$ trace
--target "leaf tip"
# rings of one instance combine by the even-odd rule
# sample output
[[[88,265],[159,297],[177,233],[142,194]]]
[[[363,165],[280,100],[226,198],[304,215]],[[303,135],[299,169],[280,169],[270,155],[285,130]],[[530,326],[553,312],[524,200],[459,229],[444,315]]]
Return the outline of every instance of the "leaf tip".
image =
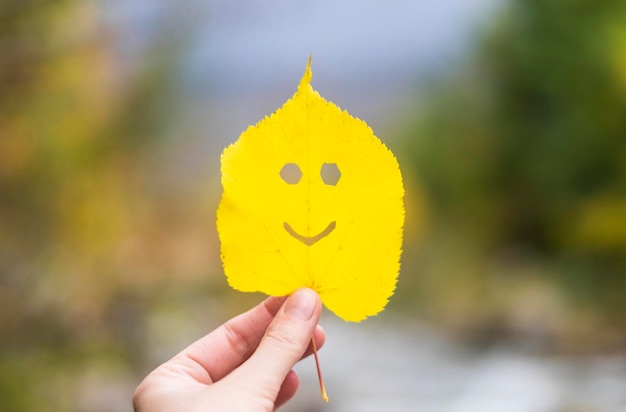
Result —
[[[310,55],[308,59],[305,71],[299,85],[299,89],[306,85],[310,85],[310,84],[312,77],[311,63],[312,61],[312,55]]]

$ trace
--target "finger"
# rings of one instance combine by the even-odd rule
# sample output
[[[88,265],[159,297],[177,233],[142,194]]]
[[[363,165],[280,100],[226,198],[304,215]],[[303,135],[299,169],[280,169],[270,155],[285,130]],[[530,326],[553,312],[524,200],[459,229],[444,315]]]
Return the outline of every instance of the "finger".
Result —
[[[270,297],[252,309],[230,320],[209,334],[192,344],[172,359],[169,366],[179,365],[183,373],[202,383],[209,384],[220,380],[247,359],[255,350],[265,333],[268,326],[287,297]]]
[[[278,408],[284,404],[292,398],[296,393],[298,389],[300,382],[298,375],[292,369],[287,375],[280,389],[276,398],[275,404],[275,408]]]
[[[314,337],[317,350],[319,351],[324,344],[326,339],[326,335],[324,329],[319,325],[317,325],[314,333]],[[313,347],[311,343],[310,342],[304,354],[301,359],[303,359],[309,356],[313,353]]]
[[[283,382],[275,402],[275,407],[278,408],[290,400],[296,393],[300,383],[299,378],[295,371],[291,370]],[[317,325],[314,333],[314,337],[318,351],[323,346],[326,337],[323,328],[319,325]],[[309,344],[307,349],[301,359],[303,359],[309,356],[313,353],[313,349],[312,344]]]
[[[287,299],[269,326],[255,353],[239,368],[226,378],[236,380],[240,385],[268,400],[274,401],[284,380],[295,364],[304,354],[311,340],[320,317],[322,308],[320,298],[313,290],[304,288],[296,291]]]

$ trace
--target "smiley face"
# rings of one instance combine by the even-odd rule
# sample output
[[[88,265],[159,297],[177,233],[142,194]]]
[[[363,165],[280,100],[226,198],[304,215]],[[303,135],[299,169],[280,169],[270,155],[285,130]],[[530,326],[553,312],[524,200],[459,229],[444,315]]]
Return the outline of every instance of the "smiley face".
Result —
[[[271,295],[286,295],[300,287],[311,287],[317,291],[328,308],[335,310],[348,293],[350,298],[368,302],[370,314],[382,308],[393,291],[398,270],[404,217],[402,180],[396,159],[366,124],[321,97],[310,86],[310,71],[308,67],[297,92],[276,112],[245,131],[236,142],[225,149],[222,155],[222,179],[223,193],[218,212],[217,226],[221,242],[221,257],[229,284],[236,289],[244,291],[261,291]],[[379,293],[374,295],[362,287],[362,276],[374,277]],[[363,313],[347,313],[341,315],[345,319],[363,318]],[[353,288],[346,293],[345,285]],[[379,277],[391,273],[387,278]]]
[[[324,230],[314,235],[309,236],[298,233],[288,222],[283,222],[284,229],[295,239],[310,247],[330,234],[336,227],[336,221],[331,221]],[[330,186],[336,186],[341,176],[341,173],[336,163],[324,163],[321,168],[320,173],[320,177],[323,184]],[[299,166],[294,163],[286,163],[280,171],[280,176],[284,183],[291,185],[300,183],[302,176],[302,172]]]

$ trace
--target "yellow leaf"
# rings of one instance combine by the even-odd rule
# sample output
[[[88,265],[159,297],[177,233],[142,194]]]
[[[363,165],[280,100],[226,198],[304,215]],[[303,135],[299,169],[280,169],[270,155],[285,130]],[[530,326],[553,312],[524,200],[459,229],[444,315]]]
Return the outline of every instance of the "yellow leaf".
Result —
[[[373,133],[369,126],[320,96],[310,85],[311,76],[310,59],[296,93],[276,112],[243,132],[237,141],[225,149],[221,157],[223,196],[217,212],[217,226],[221,242],[221,256],[228,283],[239,291],[258,291],[271,295],[286,295],[301,287],[308,287],[317,291],[326,307],[346,321],[358,321],[382,311],[395,288],[399,267],[404,217],[402,177],[395,157]]]

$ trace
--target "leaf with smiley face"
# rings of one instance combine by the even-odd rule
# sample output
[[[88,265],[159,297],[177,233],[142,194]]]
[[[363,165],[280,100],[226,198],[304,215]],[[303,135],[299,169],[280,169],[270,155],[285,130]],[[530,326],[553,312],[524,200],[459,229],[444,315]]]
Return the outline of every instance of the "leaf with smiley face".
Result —
[[[221,242],[221,256],[229,284],[239,291],[258,291],[271,295],[286,295],[303,286],[316,290],[327,308],[346,321],[359,321],[382,311],[395,288],[399,267],[404,217],[402,177],[395,157],[373,133],[369,126],[320,96],[310,85],[312,75],[309,60],[304,75],[295,94],[276,112],[243,132],[237,141],[225,149],[221,157],[223,196],[217,212],[217,226]]]

